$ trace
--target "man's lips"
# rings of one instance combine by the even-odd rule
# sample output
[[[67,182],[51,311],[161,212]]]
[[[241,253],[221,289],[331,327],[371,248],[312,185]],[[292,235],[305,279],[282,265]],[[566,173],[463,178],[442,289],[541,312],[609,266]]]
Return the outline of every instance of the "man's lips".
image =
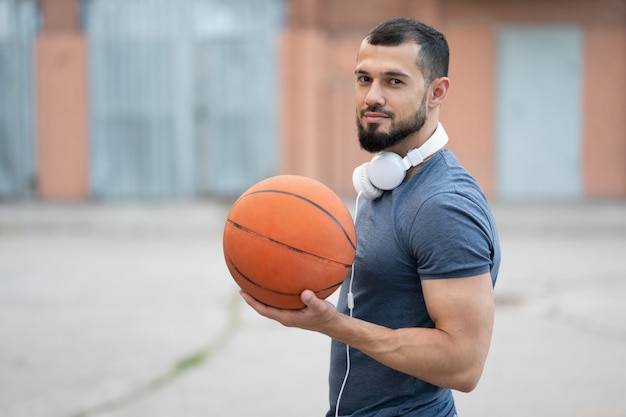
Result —
[[[390,116],[386,114],[377,112],[364,112],[363,114],[363,118],[369,123],[380,123],[384,121],[385,120],[390,118]]]

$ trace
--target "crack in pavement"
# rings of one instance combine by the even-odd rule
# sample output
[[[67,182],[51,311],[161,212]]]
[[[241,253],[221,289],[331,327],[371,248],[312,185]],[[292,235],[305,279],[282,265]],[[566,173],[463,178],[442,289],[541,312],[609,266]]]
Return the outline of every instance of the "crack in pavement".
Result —
[[[168,371],[155,377],[146,383],[114,398],[109,399],[94,405],[70,416],[71,417],[91,417],[121,409],[143,398],[168,385],[175,381],[187,372],[202,365],[212,358],[215,354],[223,348],[234,335],[241,325],[241,299],[238,291],[234,291],[230,298],[228,305],[228,319],[225,325],[211,342],[206,346],[185,356],[176,362],[174,366]]]

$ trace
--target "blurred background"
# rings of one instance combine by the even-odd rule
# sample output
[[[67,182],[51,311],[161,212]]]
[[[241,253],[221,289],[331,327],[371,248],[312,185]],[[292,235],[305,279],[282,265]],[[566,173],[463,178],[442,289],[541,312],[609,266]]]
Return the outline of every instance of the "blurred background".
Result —
[[[275,174],[300,174],[321,180],[342,196],[352,210],[351,170],[371,157],[357,147],[353,95],[355,54],[366,31],[384,19],[400,16],[422,20],[445,33],[451,48],[451,89],[440,116],[450,136],[449,146],[479,182],[494,207],[505,255],[496,292],[497,310],[492,351],[480,386],[474,394],[457,394],[460,416],[626,416],[626,362],[626,256],[626,0],[0,0],[0,415],[9,417],[148,416],[320,416],[325,412],[328,342],[324,337],[278,326],[262,319],[243,306],[222,259],[221,233],[232,199],[259,180]]]
[[[364,33],[381,20],[397,15],[422,19],[445,33],[451,46],[451,90],[441,117],[451,137],[450,145],[491,198],[500,201],[575,201],[626,197],[626,89],[625,2],[620,0],[534,1],[393,0],[389,1],[186,0],[177,2],[162,0],[0,0],[0,198],[14,200],[164,200],[235,196],[260,179],[279,173],[303,174],[321,180],[340,193],[351,196],[351,169],[369,157],[357,147],[353,111],[353,69],[356,52]]]

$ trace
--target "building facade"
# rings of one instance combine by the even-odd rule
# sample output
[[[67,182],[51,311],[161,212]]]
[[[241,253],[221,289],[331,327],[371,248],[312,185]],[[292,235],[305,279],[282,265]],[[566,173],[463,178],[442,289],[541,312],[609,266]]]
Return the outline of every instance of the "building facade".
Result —
[[[342,195],[351,196],[351,170],[371,157],[357,147],[353,97],[355,55],[364,33],[383,19],[399,16],[417,18],[444,32],[451,46],[451,90],[440,116],[450,136],[449,145],[492,199],[506,201],[569,201],[626,198],[626,0],[284,0],[190,1],[140,0],[133,2],[110,0],[0,0],[0,88],[6,91],[0,97],[0,198],[57,200],[173,199],[236,195],[266,176],[282,173],[306,175],[321,180]]]

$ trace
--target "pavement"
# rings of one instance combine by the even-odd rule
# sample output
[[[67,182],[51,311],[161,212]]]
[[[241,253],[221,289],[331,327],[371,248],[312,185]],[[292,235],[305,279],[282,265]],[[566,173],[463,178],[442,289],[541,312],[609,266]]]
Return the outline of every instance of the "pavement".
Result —
[[[329,340],[322,335],[284,327],[259,317],[241,301],[222,258],[221,235],[229,201],[204,201],[192,203],[150,204],[70,204],[0,203],[0,417],[187,417],[226,416],[230,417],[323,416],[327,408],[326,383]],[[504,258],[496,291],[496,321],[489,358],[479,387],[470,394],[455,393],[459,416],[608,417],[626,416],[626,200],[575,204],[493,205],[500,230]]]

